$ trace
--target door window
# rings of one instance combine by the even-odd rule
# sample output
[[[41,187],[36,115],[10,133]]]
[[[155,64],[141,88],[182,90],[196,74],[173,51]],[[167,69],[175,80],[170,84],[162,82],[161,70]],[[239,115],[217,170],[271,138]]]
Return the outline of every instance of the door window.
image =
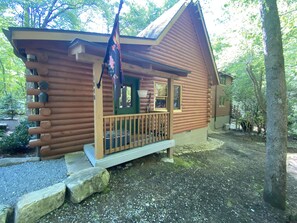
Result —
[[[122,89],[121,87],[121,92],[119,100],[119,107],[122,108],[131,108],[132,106],[132,85],[124,85]]]

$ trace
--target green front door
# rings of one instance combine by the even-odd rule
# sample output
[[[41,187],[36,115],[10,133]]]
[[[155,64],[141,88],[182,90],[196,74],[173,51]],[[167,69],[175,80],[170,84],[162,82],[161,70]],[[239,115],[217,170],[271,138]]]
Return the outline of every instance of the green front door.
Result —
[[[119,100],[115,100],[114,103],[114,107],[115,115],[130,114],[134,114],[139,113],[139,99],[137,93],[138,88],[139,90],[139,79],[127,76],[125,76],[124,79],[123,87],[121,90],[121,92]]]

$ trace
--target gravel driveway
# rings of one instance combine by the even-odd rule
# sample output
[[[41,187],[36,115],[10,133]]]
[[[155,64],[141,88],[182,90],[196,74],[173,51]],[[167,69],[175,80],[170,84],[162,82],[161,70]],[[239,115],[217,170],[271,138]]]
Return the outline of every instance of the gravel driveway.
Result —
[[[204,150],[197,146],[187,146],[183,148],[184,153],[177,153],[174,164],[159,162],[165,154],[155,154],[134,161],[128,165],[123,165],[109,169],[111,174],[110,187],[103,193],[97,194],[77,205],[67,202],[61,207],[43,218],[38,222],[69,222],[104,222],[108,223],[115,222],[210,222],[215,223],[228,222],[249,222],[274,223],[285,222],[290,214],[296,214],[297,206],[297,181],[288,174],[288,209],[286,213],[270,207],[263,202],[262,195],[263,191],[264,163],[265,152],[264,143],[248,136],[240,134],[229,133],[227,134],[212,134],[211,137],[224,141],[223,145],[214,150]]]
[[[60,159],[36,162],[30,162],[4,167],[0,167],[0,204],[5,204],[13,206],[17,201],[18,198],[27,193],[41,189],[62,181],[67,178],[67,172],[65,163],[64,158]]]

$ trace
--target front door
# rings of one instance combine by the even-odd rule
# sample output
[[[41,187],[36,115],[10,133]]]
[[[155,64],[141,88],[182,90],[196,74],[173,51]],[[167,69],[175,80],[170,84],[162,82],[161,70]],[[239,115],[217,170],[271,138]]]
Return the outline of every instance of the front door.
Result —
[[[121,91],[119,100],[115,100],[114,103],[114,107],[115,115],[130,114],[134,114],[139,113],[139,99],[137,93],[138,88],[139,90],[139,79],[127,76],[125,76],[124,79],[123,88],[121,88]]]

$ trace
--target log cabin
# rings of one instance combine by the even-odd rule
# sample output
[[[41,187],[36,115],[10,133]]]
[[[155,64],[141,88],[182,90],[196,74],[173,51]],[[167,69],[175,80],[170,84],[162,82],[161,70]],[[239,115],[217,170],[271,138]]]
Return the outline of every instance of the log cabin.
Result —
[[[33,112],[28,117],[29,121],[35,122],[36,126],[29,129],[29,133],[34,137],[30,142],[30,146],[39,148],[40,158],[45,159],[60,157],[67,153],[84,150],[93,165],[98,166],[109,167],[162,150],[167,150],[168,156],[172,158],[173,149],[174,145],[197,144],[207,141],[207,131],[211,116],[211,87],[219,83],[218,74],[200,5],[197,3],[180,1],[153,22],[136,36],[120,36],[124,82],[119,100],[114,100],[113,87],[111,79],[107,74],[103,74],[102,87],[98,89],[96,85],[101,72],[101,67],[106,48],[109,35],[97,33],[48,29],[18,28],[13,27],[3,31],[14,48],[16,55],[23,59],[24,63],[30,74],[26,74],[27,88],[27,95],[33,98],[28,103],[28,108]]]

